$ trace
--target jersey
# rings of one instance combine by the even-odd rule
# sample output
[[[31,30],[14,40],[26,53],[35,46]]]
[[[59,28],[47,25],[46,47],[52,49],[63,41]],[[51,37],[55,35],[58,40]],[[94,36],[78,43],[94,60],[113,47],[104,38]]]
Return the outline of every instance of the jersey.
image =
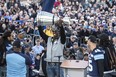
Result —
[[[89,54],[89,75],[95,77],[99,77],[98,70],[99,68],[97,66],[97,62],[95,61],[102,59],[104,59],[104,51],[102,49],[96,48]]]
[[[31,59],[26,55],[23,54],[19,52],[14,52],[12,51],[6,54],[7,70],[7,77],[26,77],[27,70],[26,69],[26,65],[31,65],[32,63]]]

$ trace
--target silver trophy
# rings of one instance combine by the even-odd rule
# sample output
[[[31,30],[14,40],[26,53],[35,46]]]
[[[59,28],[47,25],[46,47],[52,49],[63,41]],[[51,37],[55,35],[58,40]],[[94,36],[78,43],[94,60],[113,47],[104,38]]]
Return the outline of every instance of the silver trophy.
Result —
[[[36,18],[36,22],[39,22],[37,21],[41,22],[42,27],[43,26],[52,25],[61,18],[59,17],[58,17],[51,13],[43,11],[41,11],[39,12],[38,13]],[[65,17],[62,19],[64,23],[65,24],[69,25],[70,24],[74,21],[78,21],[74,19],[70,19],[69,17]]]

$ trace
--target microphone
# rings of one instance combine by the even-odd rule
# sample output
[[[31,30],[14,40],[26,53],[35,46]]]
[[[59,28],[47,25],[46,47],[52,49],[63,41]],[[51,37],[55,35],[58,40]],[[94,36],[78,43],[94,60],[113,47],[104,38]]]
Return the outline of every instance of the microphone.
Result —
[[[57,56],[55,56],[53,57],[58,57],[59,58],[63,56],[61,55]]]
[[[58,57],[58,63],[59,61],[58,70],[58,77],[60,77],[60,58],[63,56],[61,55],[57,56],[53,56],[55,57]]]
[[[63,56],[61,55],[57,56],[53,56],[58,58],[58,62],[60,62],[60,58]]]

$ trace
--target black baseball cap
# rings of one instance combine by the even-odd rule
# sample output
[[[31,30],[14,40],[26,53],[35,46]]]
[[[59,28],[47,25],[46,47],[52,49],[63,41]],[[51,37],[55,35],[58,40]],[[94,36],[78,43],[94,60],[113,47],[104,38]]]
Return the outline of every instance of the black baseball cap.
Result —
[[[20,48],[21,46],[21,44],[20,40],[15,40],[13,43],[13,47],[15,47]]]
[[[97,39],[94,35],[90,35],[88,39],[89,40],[94,43],[97,43]]]

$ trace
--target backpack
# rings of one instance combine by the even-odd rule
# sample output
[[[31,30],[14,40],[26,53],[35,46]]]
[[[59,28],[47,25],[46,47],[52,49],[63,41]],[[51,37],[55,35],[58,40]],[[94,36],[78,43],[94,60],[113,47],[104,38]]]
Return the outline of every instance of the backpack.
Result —
[[[116,69],[116,52],[113,46],[111,46],[111,49],[113,50],[111,50],[107,47],[104,48],[105,52],[104,57],[104,71],[107,71],[111,70]]]

